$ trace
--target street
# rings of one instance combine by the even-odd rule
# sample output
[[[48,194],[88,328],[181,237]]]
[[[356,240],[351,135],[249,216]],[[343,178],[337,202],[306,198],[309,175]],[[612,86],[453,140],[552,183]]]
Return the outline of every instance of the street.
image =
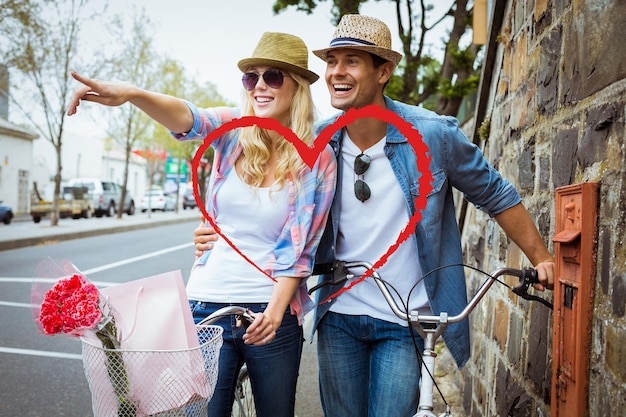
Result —
[[[174,270],[181,270],[183,277],[187,279],[193,259],[192,235],[199,220],[190,217],[188,221],[178,224],[163,225],[116,233],[105,233],[95,236],[69,240],[53,240],[40,245],[0,251],[0,393],[0,415],[4,417],[79,416],[92,416],[90,394],[82,367],[80,340],[61,336],[47,336],[40,334],[34,325],[30,300],[32,280],[37,264],[48,257],[55,260],[68,259],[92,281],[101,286],[124,282]],[[314,344],[309,343],[311,317],[307,317],[305,325],[305,343],[299,382],[296,415],[303,417],[321,417],[317,384],[317,369]],[[14,223],[0,231],[24,235],[34,225]],[[76,227],[107,221],[107,219],[83,219],[76,221],[70,219],[63,223],[63,227]]]

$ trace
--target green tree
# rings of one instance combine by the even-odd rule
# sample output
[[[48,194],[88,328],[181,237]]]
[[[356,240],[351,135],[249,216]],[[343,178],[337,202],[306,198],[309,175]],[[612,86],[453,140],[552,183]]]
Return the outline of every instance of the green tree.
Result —
[[[62,151],[64,127],[68,104],[72,93],[73,80],[70,74],[70,69],[78,64],[77,59],[78,43],[82,21],[88,21],[94,16],[86,16],[88,0],[34,1],[3,1],[0,10],[0,35],[4,41],[0,42],[1,54],[10,71],[16,71],[20,78],[14,85],[19,85],[19,89],[14,88],[10,91],[20,91],[20,100],[10,93],[9,97],[18,110],[29,120],[40,135],[52,144],[56,152],[56,171],[54,177],[54,187],[53,210],[51,217],[51,226],[57,226],[59,217],[59,204],[63,166],[62,161]]]
[[[6,62],[10,60],[15,56],[20,55],[23,45],[13,42],[14,39],[26,36],[33,32],[39,33],[43,30],[39,16],[41,14],[42,4],[50,3],[50,0],[37,1],[31,0],[0,0],[0,32],[3,36],[0,39],[4,39],[4,42],[0,41],[0,45],[2,49],[2,62]]]
[[[202,84],[188,76],[184,68],[176,60],[164,59],[159,77],[159,83],[158,92],[186,99],[201,108],[232,105],[219,94],[215,85],[209,82]],[[183,163],[190,165],[196,152],[200,145],[199,141],[181,141],[173,140],[169,131],[159,124],[155,131],[153,141],[167,151],[168,155],[181,161],[178,165],[179,169],[178,176],[180,178],[180,169]],[[209,174],[208,168],[213,162],[213,149],[209,147],[204,156],[208,163],[199,167],[198,180],[200,187],[199,191],[204,202],[206,194],[205,184]],[[178,195],[176,207],[178,211]]]
[[[431,24],[427,25],[429,14],[434,12],[433,2],[428,3],[424,0],[387,0],[395,6],[398,28],[398,36],[401,41],[404,60],[387,86],[386,93],[393,98],[412,104],[420,104],[446,115],[457,115],[463,98],[475,91],[478,87],[479,77],[476,61],[480,47],[476,45],[461,46],[461,38],[471,30],[473,1],[464,0],[447,0],[451,7]],[[449,33],[449,39],[441,41],[444,47],[444,57],[441,63],[427,53],[426,36],[428,32],[438,28],[448,17],[453,20],[452,27]],[[369,0],[332,0],[332,23],[336,25],[344,14],[359,13],[360,6]],[[299,10],[311,15],[318,3],[327,0],[276,0],[273,6],[273,12],[277,14],[291,6]]]
[[[116,45],[124,45],[121,51],[116,52],[110,63],[111,77],[121,79],[144,88],[150,89],[154,88],[157,77],[157,56],[154,50],[152,36],[148,31],[153,25],[143,9],[133,14],[130,26],[123,15],[114,16],[111,26]],[[113,109],[107,128],[107,133],[124,153],[124,171],[123,175],[121,201],[125,201],[128,189],[129,164],[134,151],[150,138],[154,131],[154,125],[145,113],[140,110],[135,106],[127,104]],[[123,202],[117,209],[117,218],[121,218],[123,213]]]

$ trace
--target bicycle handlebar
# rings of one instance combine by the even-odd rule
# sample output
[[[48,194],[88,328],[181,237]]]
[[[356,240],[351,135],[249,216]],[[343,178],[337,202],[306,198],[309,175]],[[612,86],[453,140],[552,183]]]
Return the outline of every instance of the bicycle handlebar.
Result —
[[[489,277],[469,301],[462,312],[454,316],[448,317],[447,313],[442,313],[438,316],[422,315],[415,311],[411,312],[410,321],[428,323],[455,323],[464,320],[476,306],[499,276],[508,275],[520,278],[520,284],[511,290],[519,296],[529,300],[538,301],[550,308],[553,306],[545,299],[527,293],[529,286],[539,282],[536,269],[530,268],[521,269],[507,268],[499,268],[491,273]],[[372,269],[372,264],[362,261],[345,262],[338,261],[330,265],[325,265],[316,269],[314,273],[333,272],[333,279],[316,285],[309,290],[310,294],[324,285],[341,284],[356,276],[349,272],[348,268],[362,267],[367,270],[373,270],[371,275],[394,314],[402,320],[406,320],[410,317],[406,312],[402,311],[377,272]]]
[[[250,310],[243,307],[237,306],[226,306],[216,311],[202,320],[196,325],[207,325],[211,324],[215,322],[219,319],[227,316],[234,315],[239,322],[237,327],[242,324],[246,329],[254,320]]]
[[[514,288],[528,288],[528,286],[538,282],[537,271],[531,268],[520,269],[508,268],[499,268],[491,273],[489,278],[484,282],[468,303],[460,314],[447,318],[447,323],[455,323],[464,320],[471,312],[493,284],[496,282],[497,277],[504,275],[509,275],[519,277],[521,282],[519,286]],[[436,316],[423,316],[418,319],[423,322],[440,322],[440,317]]]

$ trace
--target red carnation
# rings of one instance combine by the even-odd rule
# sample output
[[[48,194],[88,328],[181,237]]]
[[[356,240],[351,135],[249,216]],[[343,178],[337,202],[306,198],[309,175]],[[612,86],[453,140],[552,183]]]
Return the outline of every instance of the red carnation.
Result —
[[[44,300],[42,304],[39,319],[46,334],[52,334],[63,333],[80,336],[88,329],[92,329],[102,320],[102,314],[99,307],[100,302],[98,289],[86,280],[83,276],[75,274],[69,278],[60,279],[53,287],[45,293]]]

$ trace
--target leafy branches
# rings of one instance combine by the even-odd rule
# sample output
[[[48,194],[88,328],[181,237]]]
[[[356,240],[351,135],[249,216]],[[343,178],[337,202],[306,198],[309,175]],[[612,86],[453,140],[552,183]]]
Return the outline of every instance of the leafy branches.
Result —
[[[387,86],[386,93],[393,98],[412,104],[421,104],[442,114],[457,115],[462,99],[475,91],[478,85],[479,75],[476,63],[480,47],[476,45],[461,47],[462,39],[471,29],[473,2],[469,0],[448,0],[449,7],[438,16],[433,16],[440,8],[442,1],[408,0],[388,0],[395,8],[399,38],[404,59]],[[325,0],[276,0],[273,5],[275,15],[291,6],[310,15],[317,5]],[[332,21],[336,25],[344,14],[360,12],[360,6],[368,0],[333,0],[332,12],[333,16]],[[451,25],[451,29],[447,31],[448,39],[441,39],[441,46],[444,51],[444,56],[442,61],[435,58],[429,51],[427,40],[429,35],[439,30],[443,23]]]
[[[58,224],[59,195],[62,176],[62,152],[64,125],[70,96],[72,89],[71,84],[70,67],[76,60],[78,39],[88,0],[45,1],[41,2],[8,0],[2,3],[0,15],[0,34],[6,36],[6,42],[0,43],[1,53],[7,66],[18,73],[22,79],[19,91],[24,94],[25,99],[19,100],[10,94],[11,101],[32,124],[55,148],[57,167],[55,175],[55,187],[51,220],[53,226]]]
[[[143,88],[153,88],[158,76],[155,72],[153,63],[156,55],[152,42],[152,37],[148,30],[152,26],[150,20],[145,13],[145,9],[132,14],[132,18],[129,29],[126,19],[119,15],[113,17],[110,27],[117,45],[125,45],[109,62],[109,71],[114,78],[120,78]],[[114,109],[107,128],[108,134],[124,152],[124,172],[122,182],[122,193],[120,201],[126,201],[129,167],[132,151],[143,142],[149,140],[154,129],[154,125],[148,117],[136,107],[129,104]],[[122,218],[122,207],[117,207],[117,217]]]

